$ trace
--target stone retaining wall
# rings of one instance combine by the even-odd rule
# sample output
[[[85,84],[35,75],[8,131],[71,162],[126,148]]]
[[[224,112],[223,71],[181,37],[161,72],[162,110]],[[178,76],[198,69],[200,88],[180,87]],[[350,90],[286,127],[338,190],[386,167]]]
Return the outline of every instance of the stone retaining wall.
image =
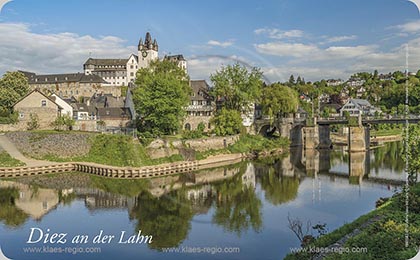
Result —
[[[212,137],[196,139],[186,140],[187,141],[180,140],[176,140],[172,141],[161,139],[157,139],[150,144],[146,149],[149,156],[153,159],[165,157],[168,157],[175,154],[180,154],[179,150],[186,147],[192,149],[196,151],[204,151],[212,149],[217,150],[222,149],[237,142],[239,139],[239,135],[233,135],[235,136],[219,137]]]
[[[85,155],[89,152],[91,145],[89,140],[93,133],[79,133],[75,132],[67,134],[68,133],[54,133],[50,134],[31,132],[8,132],[6,135],[21,152],[33,158],[41,158],[46,155],[54,155],[61,158],[65,158]]]

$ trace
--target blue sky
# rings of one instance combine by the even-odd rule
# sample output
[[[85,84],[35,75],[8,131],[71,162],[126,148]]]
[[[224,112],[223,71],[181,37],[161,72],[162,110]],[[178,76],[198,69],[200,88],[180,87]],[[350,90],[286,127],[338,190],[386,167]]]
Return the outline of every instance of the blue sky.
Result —
[[[148,31],[159,41],[159,55],[181,53],[187,58],[191,78],[206,78],[222,65],[238,60],[252,66],[261,67],[269,81],[286,80],[290,74],[301,75],[308,80],[317,80],[323,78],[345,78],[357,71],[372,71],[376,69],[383,73],[395,70],[403,70],[405,62],[404,44],[410,43],[410,70],[415,71],[420,68],[420,14],[414,4],[406,0],[325,0],[221,1],[166,0],[162,1],[126,0],[74,0],[68,1],[36,0],[15,0],[6,4],[0,14],[0,74],[9,70],[23,69],[43,73],[81,72],[83,62],[91,55],[98,58],[115,57],[126,58],[135,51],[139,39]]]

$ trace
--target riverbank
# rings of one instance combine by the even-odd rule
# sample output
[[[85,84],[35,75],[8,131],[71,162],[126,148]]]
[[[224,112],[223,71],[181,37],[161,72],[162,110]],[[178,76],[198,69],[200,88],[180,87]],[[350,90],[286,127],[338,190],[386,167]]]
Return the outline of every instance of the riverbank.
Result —
[[[420,243],[420,183],[411,188],[409,199],[410,210],[408,218],[410,223],[408,228],[409,234],[409,242],[408,247],[405,247],[405,193],[398,193],[388,200],[379,200],[380,206],[367,214],[360,217],[354,221],[341,227],[330,233],[320,237],[312,242],[307,244],[301,252],[287,255],[285,260],[316,259],[328,259],[332,260],[357,259],[378,259],[377,256],[381,256],[381,259],[407,260],[413,257],[417,254]],[[320,250],[331,252],[332,253],[315,253]],[[360,249],[367,248],[353,253],[351,249]],[[348,253],[346,249],[350,250]]]
[[[172,138],[164,139],[158,139],[147,146],[129,136],[119,135],[93,134],[52,132],[16,132],[5,135],[25,157],[38,160],[60,163],[71,162],[83,162],[122,167],[133,167],[154,166],[167,163],[186,161],[202,160],[210,156],[225,154],[234,154],[239,153],[253,156],[278,149],[285,150],[289,145],[289,141],[284,138],[267,138],[257,135],[244,135],[229,137],[211,137],[200,139],[176,139]],[[79,150],[79,146],[84,148]]]
[[[14,177],[73,171],[78,171],[106,177],[119,178],[148,178],[176,174],[215,167],[237,162],[246,158],[250,159],[267,156],[282,154],[289,143],[282,138],[272,139],[267,139],[260,136],[254,136],[246,135],[240,136],[235,143],[225,148],[217,150],[210,149],[203,151],[196,151],[192,149],[185,148],[184,154],[155,159],[151,159],[145,151],[144,147],[137,141],[127,136],[115,135],[96,135],[92,141],[91,147],[88,153],[84,156],[78,157],[62,158],[55,156],[44,156],[44,165],[31,165],[20,167],[4,167],[0,168],[0,177]]]

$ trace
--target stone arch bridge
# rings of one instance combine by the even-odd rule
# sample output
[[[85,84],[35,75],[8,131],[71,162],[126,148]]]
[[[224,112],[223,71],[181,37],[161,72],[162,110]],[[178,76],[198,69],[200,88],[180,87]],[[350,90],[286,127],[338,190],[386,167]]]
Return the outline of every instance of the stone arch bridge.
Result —
[[[268,136],[278,132],[280,136],[287,137],[290,141],[291,146],[302,146],[306,149],[330,149],[332,146],[330,135],[330,125],[348,125],[349,123],[348,119],[340,118],[320,119],[314,118],[313,122],[310,126],[305,118],[288,117],[286,118],[277,118],[271,121],[269,118],[265,118],[257,119],[254,124],[254,129],[255,133],[265,136]],[[366,151],[370,145],[370,126],[377,124],[404,124],[407,122],[411,124],[416,124],[420,121],[420,117],[412,118],[391,118],[387,119],[367,118],[363,118],[359,117],[356,125],[349,126],[348,137],[349,151],[356,152]]]

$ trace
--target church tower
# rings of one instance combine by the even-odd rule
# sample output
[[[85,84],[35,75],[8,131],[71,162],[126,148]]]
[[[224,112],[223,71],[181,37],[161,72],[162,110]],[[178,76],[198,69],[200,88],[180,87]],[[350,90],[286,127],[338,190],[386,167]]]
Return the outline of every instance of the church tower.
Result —
[[[147,32],[146,35],[144,43],[143,42],[142,38],[140,38],[138,46],[138,60],[139,68],[143,68],[148,67],[151,61],[158,59],[158,45],[156,40],[155,38],[152,42],[152,38],[149,32]]]

